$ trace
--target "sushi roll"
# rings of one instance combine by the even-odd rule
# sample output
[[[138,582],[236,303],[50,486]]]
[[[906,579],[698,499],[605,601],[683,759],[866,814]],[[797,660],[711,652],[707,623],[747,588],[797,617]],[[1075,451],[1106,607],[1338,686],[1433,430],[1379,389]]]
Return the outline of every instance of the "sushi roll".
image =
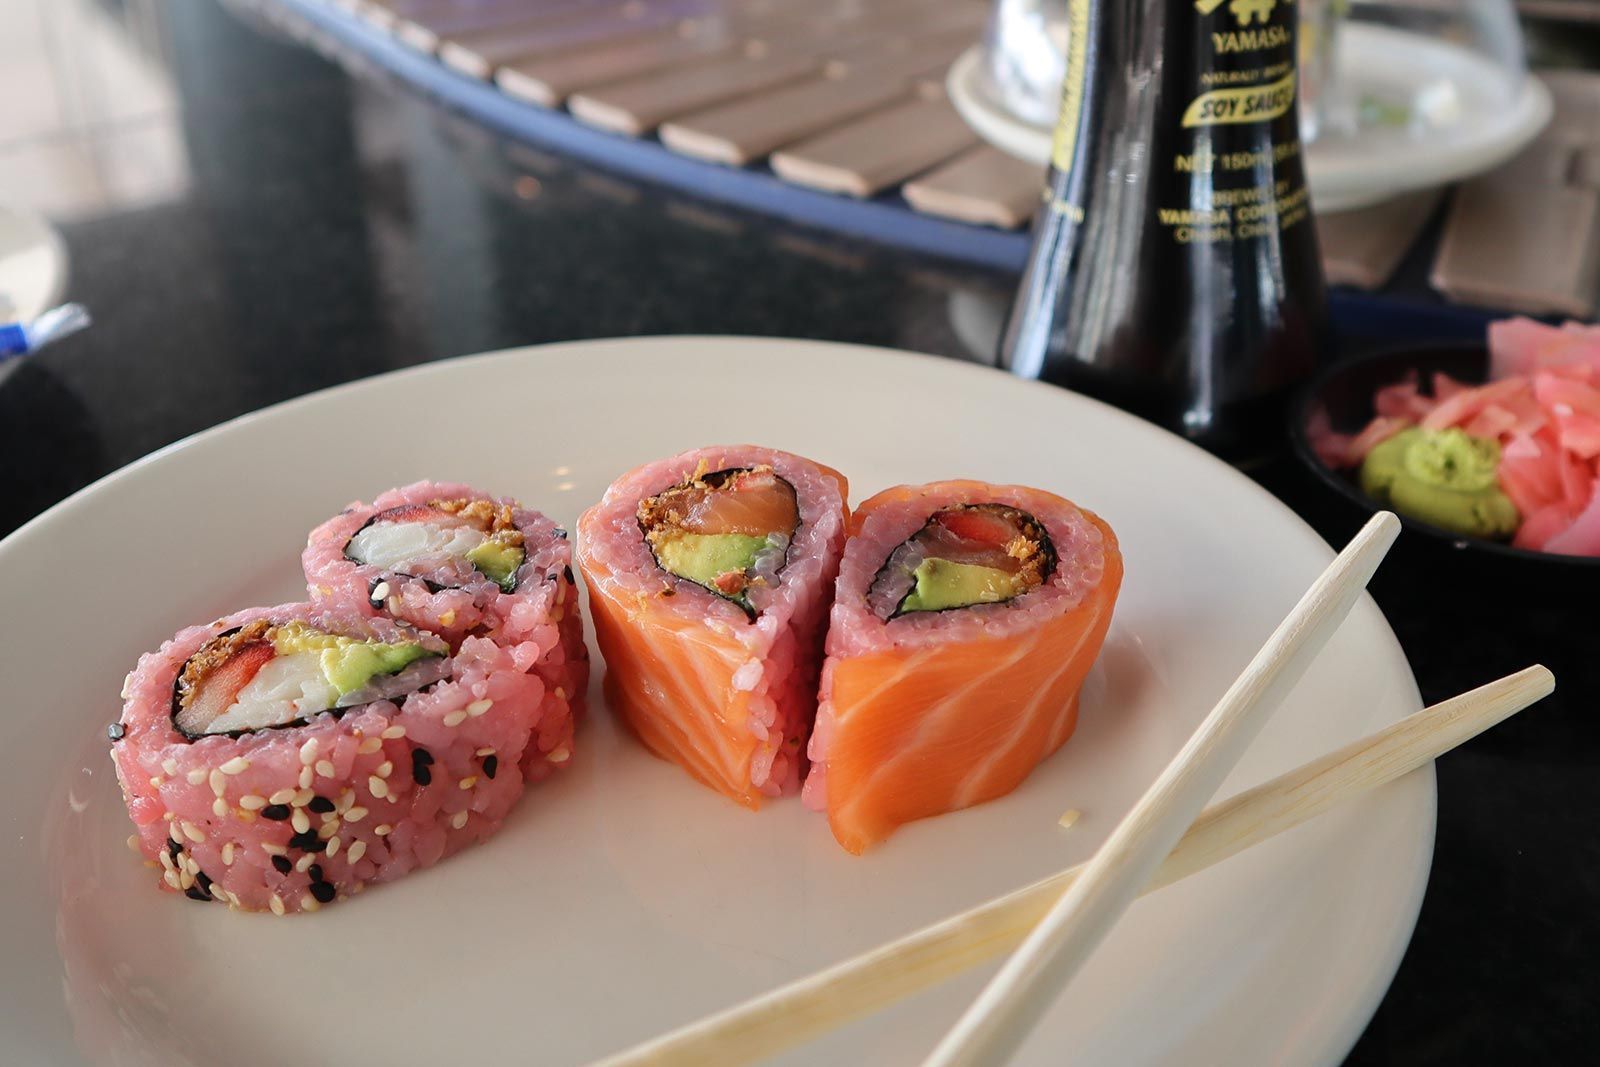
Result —
[[[703,448],[646,465],[620,477],[579,521],[577,554],[606,667],[607,699],[651,751],[744,806],[758,809],[762,799],[797,790],[803,769],[804,746],[814,713],[822,634],[845,534],[847,484],[840,474],[797,455],[751,446]]]
[[[1066,742],[1076,724],[1079,689],[1105,638],[1123,573],[1116,537],[1102,520],[1059,497],[1033,488],[954,481],[887,490],[861,504],[852,517],[829,626],[817,722],[809,747],[811,769],[803,795],[808,806],[826,812],[835,838],[857,855],[910,821],[971,806],[1009,793],[1045,758]]]
[[[524,790],[519,758],[555,711],[543,700],[540,680],[522,670],[510,651],[482,638],[467,637],[455,653],[436,635],[353,608],[320,603],[244,610],[212,624],[188,628],[139,662],[125,683],[122,717],[109,730],[118,778],[137,833],[132,844],[161,868],[162,885],[196,900],[277,913],[308,911],[436,861],[494,832]]]
[[[542,679],[550,708],[545,730],[528,750],[526,772],[533,779],[565,764],[572,752],[572,726],[581,715],[588,679],[588,661],[567,533],[541,513],[460,483],[421,482],[382,493],[369,505],[357,501],[310,533],[302,560],[312,600],[366,605],[367,614],[388,616],[443,637],[455,650],[467,636],[484,637],[508,649],[518,664]]]

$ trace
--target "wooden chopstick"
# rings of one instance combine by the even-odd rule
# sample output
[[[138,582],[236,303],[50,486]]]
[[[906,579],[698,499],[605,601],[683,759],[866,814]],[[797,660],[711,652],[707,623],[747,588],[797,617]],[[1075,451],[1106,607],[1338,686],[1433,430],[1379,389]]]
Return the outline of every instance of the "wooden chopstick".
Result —
[[[602,1060],[595,1067],[693,1067],[754,1063],[889,1006],[1001,954],[1020,942],[1085,869],[1079,865],[640,1045]],[[1414,714],[1353,743],[1206,809],[1145,886],[1146,893],[1180,880],[1413,771],[1546,696],[1554,688],[1554,677],[1543,666],[1534,666]]]
[[[924,1067],[979,1067],[1001,1063],[1011,1057],[1074,974],[1145,885],[1218,788],[1266,720],[1274,712],[1351,609],[1400,530],[1397,517],[1381,511],[1370,520],[1306,592],[1172,760],[1090,860],[1081,875],[998,972],[924,1062]]]

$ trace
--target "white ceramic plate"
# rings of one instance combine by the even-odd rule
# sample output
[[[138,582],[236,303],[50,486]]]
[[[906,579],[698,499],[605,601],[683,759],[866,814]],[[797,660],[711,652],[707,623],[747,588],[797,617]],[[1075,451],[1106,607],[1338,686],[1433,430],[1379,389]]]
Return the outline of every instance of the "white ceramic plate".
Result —
[[[1379,26],[1352,23],[1342,28],[1338,62],[1343,93],[1355,100],[1371,95],[1386,100],[1442,99],[1449,114],[1422,133],[1363,126],[1350,135],[1326,134],[1307,147],[1307,170],[1313,203],[1320,212],[1360,209],[1414,190],[1437,187],[1482,173],[1512,158],[1537,136],[1551,118],[1552,104],[1548,89],[1533,76],[1512,85],[1503,69],[1471,50],[1451,42]],[[1053,129],[1026,121],[992,102],[976,86],[982,74],[981,46],[974,46],[957,59],[946,76],[947,91],[956,109],[978,134],[1002,151],[1043,166],[1049,161]]]
[[[1242,475],[1150,425],[1080,397],[969,365],[858,347],[758,339],[663,338],[560,345],[427,366],[324,392],[238,420],[169,448],[95,484],[0,542],[4,774],[0,779],[0,1023],[6,1062],[41,1064],[577,1063],[636,1041],[1086,858],[1332,555],[1310,529]],[[1109,641],[1087,685],[1079,734],[1014,794],[982,808],[914,825],[865,858],[847,856],[796,799],[750,815],[645,754],[596,704],[571,770],[531,792],[496,839],[440,866],[309,917],[239,915],[157,891],[153,874],[132,856],[104,736],[125,670],[178,627],[242,606],[299,596],[298,554],[307,529],[354,498],[421,477],[457,478],[521,496],[569,524],[625,468],[696,445],[745,439],[799,451],[847,471],[856,500],[888,484],[956,476],[1026,482],[1067,494],[1106,516],[1122,537],[1128,576]],[[1386,987],[1412,929],[1429,868],[1435,801],[1431,768],[1137,904],[1028,1045],[1021,1062],[1093,1064],[1333,1064],[1349,1049]],[[1402,653],[1375,605],[1364,600],[1227,785],[1241,789],[1417,709],[1419,696]],[[913,1064],[978,986],[976,973],[788,1058],[789,1063]],[[1071,831],[1056,824],[1069,807],[1084,813]]]

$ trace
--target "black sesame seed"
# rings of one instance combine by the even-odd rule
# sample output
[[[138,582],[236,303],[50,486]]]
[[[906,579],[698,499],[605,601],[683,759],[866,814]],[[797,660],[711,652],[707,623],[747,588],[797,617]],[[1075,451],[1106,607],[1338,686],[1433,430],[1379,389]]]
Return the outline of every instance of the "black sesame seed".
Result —
[[[271,858],[271,863],[276,870],[283,874],[288,874],[292,869],[292,864],[285,855],[273,855]]]
[[[210,901],[212,898],[208,890],[202,890],[197,880],[196,884],[191,886],[185,893],[188,898],[194,900],[204,902]]]
[[[331,800],[325,797],[319,795],[312,798],[308,805],[311,811],[321,814],[328,813],[334,811],[336,807],[335,803]]]
[[[427,765],[418,765],[413,768],[413,777],[414,781],[418,786],[425,787],[431,784],[431,771]]]
[[[273,821],[283,821],[288,819],[291,814],[290,808],[283,804],[270,804],[260,810],[260,814],[262,818]]]
[[[107,733],[110,740],[114,742],[122,739],[125,735],[126,731],[124,725],[120,722],[111,723],[107,728]]]
[[[322,868],[317,864],[312,864],[307,867],[307,872],[312,882],[321,882],[324,880]]]
[[[195,875],[197,886],[208,894],[212,884],[212,879],[201,870]]]
[[[331,883],[316,881],[311,883],[309,888],[312,895],[319,903],[325,904],[331,902],[336,894],[336,889]]]
[[[170,839],[170,836],[167,843],[168,853],[175,859],[183,853],[183,846],[179,843]]]
[[[575,581],[573,572],[570,565],[563,568],[563,576],[569,584],[574,584]]]
[[[483,772],[488,779],[494,779],[498,768],[498,756],[491,754],[484,758],[482,765]]]
[[[424,748],[414,748],[412,755],[413,764],[432,765],[435,761],[430,752]]]
[[[288,845],[290,848],[308,852],[321,852],[325,850],[327,844],[320,839],[315,831],[308,830],[302,833],[297,833],[289,839]]]

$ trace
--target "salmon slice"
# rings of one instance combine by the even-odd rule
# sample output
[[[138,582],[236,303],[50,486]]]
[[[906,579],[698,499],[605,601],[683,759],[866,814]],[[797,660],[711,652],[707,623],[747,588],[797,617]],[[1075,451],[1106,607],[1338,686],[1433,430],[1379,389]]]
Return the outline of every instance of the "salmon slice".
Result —
[[[1079,691],[1105,640],[1124,570],[1112,529],[1091,513],[1072,509],[1100,534],[1102,570],[1073,607],[991,637],[982,626],[953,630],[961,639],[947,641],[938,624],[864,654],[837,655],[832,636],[823,680],[825,703],[812,756],[825,760],[825,784],[818,784],[832,832],[843,847],[855,855],[884,840],[905,823],[979,804],[1008,794],[1071,736],[1077,721]],[[885,501],[875,497],[858,508],[851,524],[855,533]],[[1021,610],[1025,597],[1015,604],[953,610],[945,615]],[[1080,560],[1064,553],[1057,567],[1074,567]],[[883,623],[890,634],[908,620]],[[850,573],[853,553],[846,548],[845,574]],[[841,611],[836,606],[833,627],[841,627]],[[840,601],[847,596],[841,578]]]

